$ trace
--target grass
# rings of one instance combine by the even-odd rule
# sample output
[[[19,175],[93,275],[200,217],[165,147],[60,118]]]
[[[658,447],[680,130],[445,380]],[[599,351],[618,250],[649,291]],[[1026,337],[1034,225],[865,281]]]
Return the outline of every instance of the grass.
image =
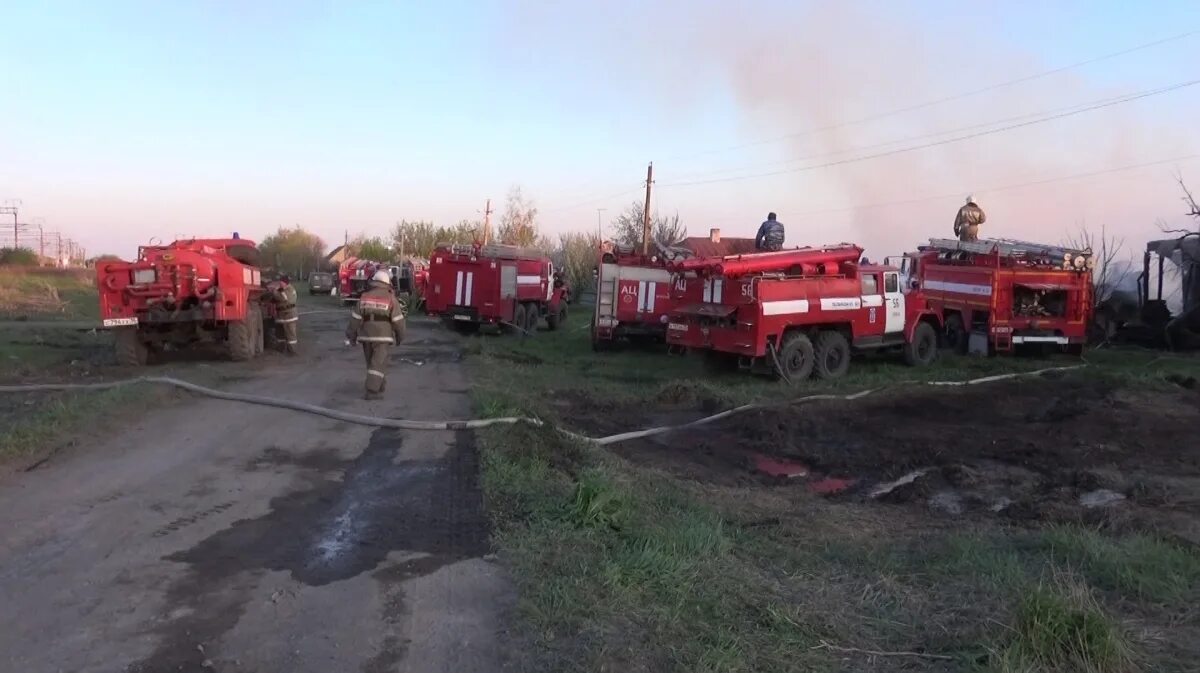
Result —
[[[1055,575],[1050,579],[1030,588],[1019,600],[1008,640],[995,654],[995,670],[1002,672],[1030,671],[1096,673],[1131,671],[1137,668],[1131,646],[1120,624],[1107,615],[1087,586],[1068,575]]]
[[[99,319],[99,303],[93,273],[87,270],[4,267],[0,269],[0,320],[52,320],[67,319],[80,320]]]
[[[149,388],[142,386],[97,391],[58,393],[13,398],[13,406],[6,410],[0,406],[0,418],[7,416],[8,427],[0,435],[0,461],[24,458],[34,455],[66,436],[83,427],[93,427],[105,421],[113,412],[146,402],[153,394]]]
[[[801,491],[707,486],[636,468],[610,452],[566,439],[550,430],[519,425],[489,428],[480,437],[485,495],[495,526],[495,542],[518,585],[530,670],[757,671],[987,671],[997,673],[1071,671],[1107,673],[1141,670],[1189,670],[1196,647],[1162,652],[1146,647],[1125,624],[1131,618],[1151,618],[1195,604],[1200,568],[1194,550],[1145,534],[1115,535],[1076,525],[1035,529],[975,524],[968,530],[905,519],[902,514],[808,496]],[[855,390],[914,381],[962,379],[1048,367],[1046,360],[948,358],[926,370],[912,370],[885,356],[856,361],[845,380],[796,388],[741,373],[711,374],[698,359],[634,350],[594,355],[578,319],[561,332],[542,332],[533,340],[488,336],[468,340],[476,406],[486,416],[529,414],[576,429],[589,422],[615,432],[632,429],[618,414],[632,407],[652,408],[673,401],[711,400],[715,409],[752,401],[787,399],[817,390]],[[1164,386],[1168,377],[1200,371],[1196,360],[1135,351],[1089,353],[1087,376],[1105,377],[1124,386]],[[589,408],[589,420],[573,415]],[[1074,364],[1068,357],[1049,364]]]

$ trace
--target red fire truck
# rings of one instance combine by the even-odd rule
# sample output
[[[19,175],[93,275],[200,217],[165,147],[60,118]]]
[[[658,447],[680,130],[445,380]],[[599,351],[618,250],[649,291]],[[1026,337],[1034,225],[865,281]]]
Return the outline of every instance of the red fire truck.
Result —
[[[904,285],[920,290],[943,326],[944,343],[948,349],[961,353],[1007,353],[1022,345],[1053,346],[1072,352],[1082,352],[1093,313],[1094,294],[1091,270],[1094,264],[1091,251],[1019,241],[993,239],[965,242],[952,239],[930,239],[929,245],[919,247],[917,252],[886,260],[900,269]]]
[[[117,261],[101,262],[96,265],[101,324],[113,331],[119,364],[134,366],[145,365],[150,353],[168,348],[183,349],[200,342],[216,342],[224,344],[233,360],[245,362],[264,351],[264,291],[258,262],[259,252],[253,241],[237,238],[230,239],[193,239],[176,241],[170,244],[141,246],[134,262]]]
[[[519,328],[523,334],[533,334],[543,316],[552,331],[565,321],[567,314],[567,287],[556,278],[552,262],[540,252],[507,245],[487,245],[441,244],[431,256],[425,298],[426,314],[440,317],[462,332],[476,331],[480,326],[505,324]]]
[[[643,255],[632,246],[625,246],[608,243],[602,246],[596,272],[597,294],[592,321],[592,344],[594,350],[602,350],[614,341],[623,338],[663,339],[672,305],[670,288],[672,276],[665,266],[665,261],[657,255]]]
[[[664,245],[655,241],[655,253],[644,255],[634,247],[605,242],[600,249],[600,258],[595,271],[597,294],[592,321],[592,344],[594,350],[603,350],[619,340],[665,342],[669,314],[674,306],[671,290],[672,274],[667,268],[668,263],[678,260],[754,252],[754,238],[722,238],[719,229],[712,229],[708,237],[690,237],[673,245]]]
[[[355,304],[361,295],[365,292],[372,277],[381,264],[380,263],[353,257],[349,257],[339,266],[338,275],[338,290],[343,305]]]
[[[671,313],[667,341],[673,346],[725,355],[743,369],[768,371],[792,383],[800,383],[814,373],[821,378],[834,379],[847,373],[852,351],[893,347],[902,350],[909,365],[924,366],[936,359],[939,319],[918,291],[905,291],[898,268],[859,264],[862,248],[848,243],[833,246],[729,257],[695,259],[669,265],[677,275],[672,292],[678,307]]]

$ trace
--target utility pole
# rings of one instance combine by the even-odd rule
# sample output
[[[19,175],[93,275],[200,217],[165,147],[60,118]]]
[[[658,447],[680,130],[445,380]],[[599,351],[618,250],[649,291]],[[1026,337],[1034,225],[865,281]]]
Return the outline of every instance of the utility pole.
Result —
[[[484,214],[483,233],[483,244],[486,245],[490,243],[491,236],[490,225],[490,216],[492,213],[490,198],[485,201],[486,202]]]
[[[601,214],[608,209],[602,208],[597,208],[597,230],[598,240],[602,242],[603,237],[602,232],[602,223]]]
[[[0,214],[11,214],[13,217],[13,228],[14,240],[13,249],[20,249],[19,240],[19,235],[18,210],[19,201],[14,201],[12,205],[0,207]]]
[[[651,189],[653,182],[653,165],[651,161],[648,165],[646,181],[646,189],[644,205],[643,222],[643,239],[642,254],[645,255],[649,254],[649,245],[651,233],[650,216],[650,211]]]

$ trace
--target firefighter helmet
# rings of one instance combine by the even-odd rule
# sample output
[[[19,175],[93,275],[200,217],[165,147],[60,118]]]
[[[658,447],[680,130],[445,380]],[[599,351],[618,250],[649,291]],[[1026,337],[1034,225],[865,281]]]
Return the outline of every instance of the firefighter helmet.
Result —
[[[372,278],[372,282],[374,282],[391,285],[391,275],[389,271],[381,269],[381,270],[376,271]]]

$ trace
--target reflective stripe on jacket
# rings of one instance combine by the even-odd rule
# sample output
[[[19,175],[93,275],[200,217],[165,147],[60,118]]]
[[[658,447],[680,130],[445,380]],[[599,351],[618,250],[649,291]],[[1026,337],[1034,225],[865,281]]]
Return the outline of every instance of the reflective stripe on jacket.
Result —
[[[355,338],[361,342],[396,343],[403,339],[405,329],[403,309],[390,287],[373,286],[360,297],[357,307],[352,311],[350,322],[347,328],[347,338]]]

